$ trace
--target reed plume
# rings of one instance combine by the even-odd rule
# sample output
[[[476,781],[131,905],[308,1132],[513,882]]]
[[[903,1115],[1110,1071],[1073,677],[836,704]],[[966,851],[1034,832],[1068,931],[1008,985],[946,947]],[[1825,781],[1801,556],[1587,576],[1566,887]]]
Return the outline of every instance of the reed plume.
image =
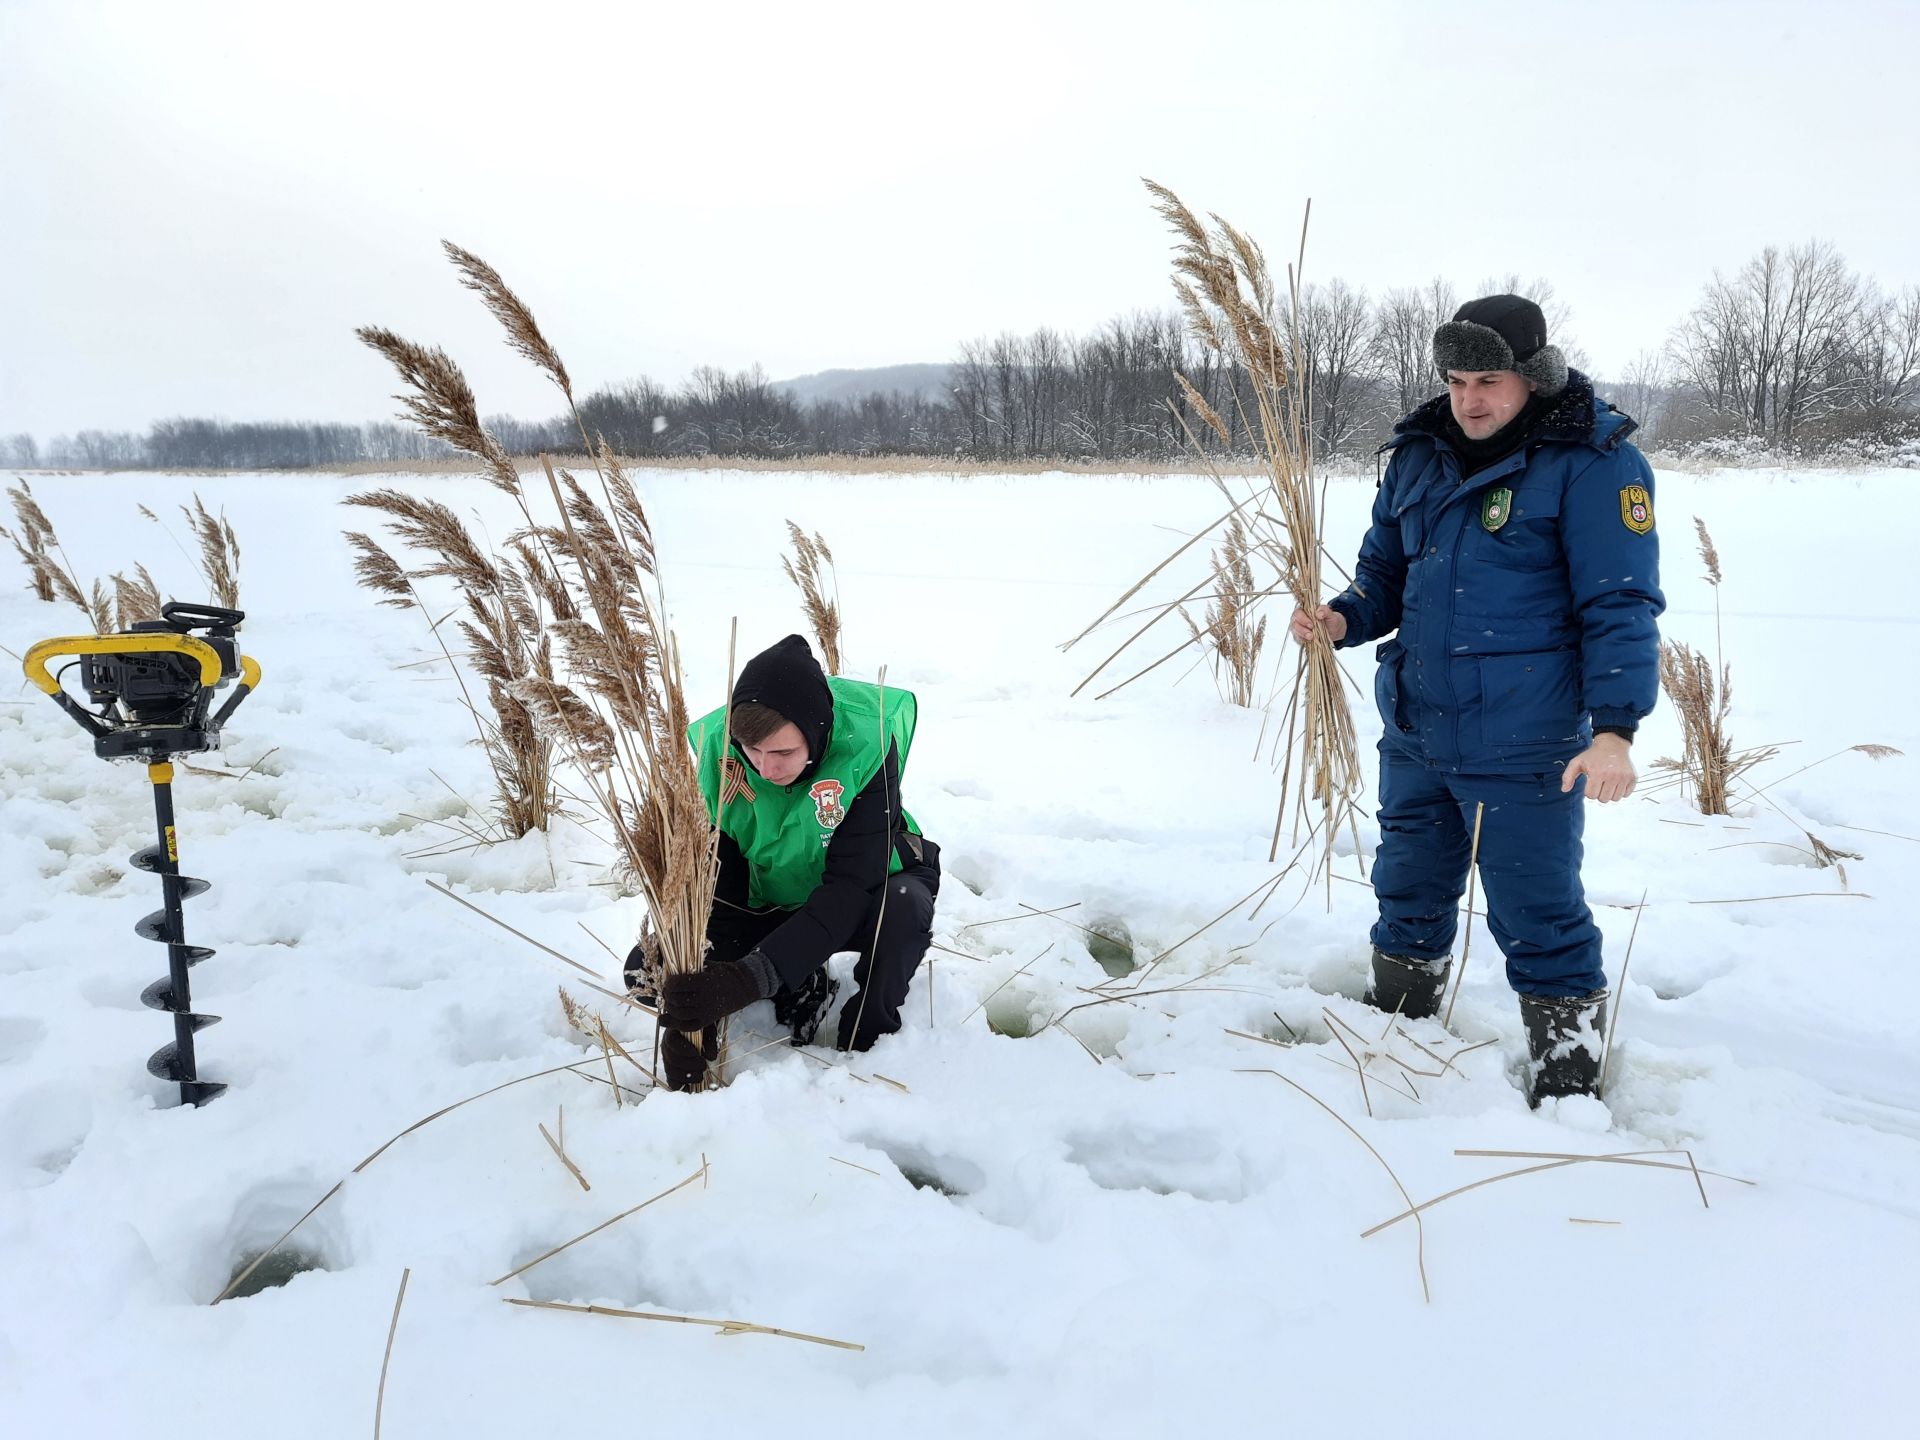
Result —
[[[157,585],[142,563],[136,566],[135,576],[131,579],[117,571],[112,577],[114,587],[113,602],[116,630],[128,631],[134,623],[159,619],[163,601]]]
[[[235,531],[223,512],[217,518],[208,512],[196,492],[192,509],[180,507],[199,550],[197,564],[208,585],[211,602],[224,608],[238,609],[240,596],[239,581],[240,548]]]
[[[24,478],[7,490],[18,522],[18,532],[0,527],[30,572],[29,588],[41,601],[70,603],[80,610],[95,633],[107,633],[113,629],[113,610],[103,583],[95,579],[89,592],[84,589],[51,524]]]
[[[1681,725],[1684,748],[1680,759],[1664,758],[1653,761],[1653,768],[1676,776],[1702,815],[1729,815],[1732,784],[1748,770],[1779,753],[1773,747],[1736,751],[1726,726],[1731,706],[1731,675],[1721,647],[1720,556],[1702,519],[1695,517],[1697,544],[1707,581],[1714,590],[1716,651],[1713,662],[1689,643],[1663,640],[1660,645],[1660,680]]]
[[[1257,589],[1252,564],[1253,549],[1238,513],[1229,520],[1226,537],[1211,559],[1215,590],[1206,610],[1204,631],[1188,622],[1212,652],[1212,666],[1223,697],[1229,704],[1250,708],[1255,703],[1258,666],[1268,619],[1257,611],[1268,592]]]
[[[423,561],[410,571],[366,533],[349,531],[346,537],[357,553],[355,569],[361,585],[395,608],[419,608],[456,678],[495,779],[494,821],[505,839],[547,828],[561,805],[553,770],[553,747],[524,697],[525,682],[552,679],[552,652],[527,584],[515,570],[485,553],[453,510],[442,502],[385,489],[350,495],[344,503],[377,512],[393,534]],[[462,603],[455,611],[435,621],[418,591],[418,581],[449,579]],[[484,682],[485,710],[480,707],[440,629],[454,617],[467,669]]]
[[[841,613],[839,603],[836,566],[826,541],[817,533],[809,537],[793,520],[786,521],[793,553],[782,557],[782,564],[788,578],[801,593],[804,612],[823,653],[828,674],[841,675]],[[833,598],[829,601],[822,581],[822,563],[833,570]]]

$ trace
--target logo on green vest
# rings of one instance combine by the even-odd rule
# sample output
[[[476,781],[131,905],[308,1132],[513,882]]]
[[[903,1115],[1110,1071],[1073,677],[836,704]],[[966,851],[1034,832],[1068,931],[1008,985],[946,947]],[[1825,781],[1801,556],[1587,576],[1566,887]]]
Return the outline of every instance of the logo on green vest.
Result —
[[[1483,498],[1481,520],[1484,528],[1490,532],[1497,532],[1510,518],[1513,495],[1511,488],[1502,486],[1491,491]]]
[[[845,820],[846,812],[839,800],[845,789],[841,781],[829,779],[816,782],[808,791],[815,804],[817,821],[830,833]]]

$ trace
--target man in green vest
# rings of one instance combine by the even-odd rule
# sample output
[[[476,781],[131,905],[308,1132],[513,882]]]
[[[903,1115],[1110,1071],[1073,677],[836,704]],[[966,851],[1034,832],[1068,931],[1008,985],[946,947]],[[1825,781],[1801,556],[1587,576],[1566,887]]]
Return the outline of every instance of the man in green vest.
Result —
[[[898,1028],[910,981],[929,944],[939,877],[938,850],[900,805],[900,789],[918,714],[911,692],[825,675],[802,636],[791,635],[746,663],[732,694],[729,714],[719,709],[689,727],[709,815],[719,831],[720,872],[707,932],[709,950],[702,971],[665,977],[660,994],[661,1054],[671,1089],[699,1089],[709,1059],[691,1037],[760,999],[770,999],[798,1045],[811,1042],[838,988],[825,971],[831,954],[856,950],[855,991],[840,1011],[838,1047],[863,1051]]]

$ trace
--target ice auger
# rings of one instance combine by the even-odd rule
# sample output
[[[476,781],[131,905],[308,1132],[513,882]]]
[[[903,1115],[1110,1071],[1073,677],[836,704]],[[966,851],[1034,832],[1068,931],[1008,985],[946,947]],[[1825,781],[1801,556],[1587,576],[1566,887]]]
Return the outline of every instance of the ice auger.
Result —
[[[131,856],[131,865],[162,877],[163,906],[135,924],[135,934],[169,946],[169,973],[143,990],[142,1003],[173,1016],[174,1039],[149,1057],[149,1073],[179,1085],[182,1103],[199,1106],[228,1088],[197,1076],[194,1035],[220,1018],[192,1011],[188,971],[215,951],[185,943],[182,902],[209,890],[209,881],[181,875],[172,796],[173,755],[205,751],[218,743],[222,726],[260,680],[258,663],[239,654],[235,631],[244,618],[243,611],[175,602],[164,606],[160,620],[138,622],[122,633],[47,639],[30,647],[23,664],[28,677],[92,736],[98,758],[145,760],[153,792],[158,841]],[[64,690],[61,679],[76,662],[93,709],[86,708]],[[238,684],[217,712],[211,709],[215,692],[237,678]],[[49,657],[75,656],[56,676],[47,667]]]

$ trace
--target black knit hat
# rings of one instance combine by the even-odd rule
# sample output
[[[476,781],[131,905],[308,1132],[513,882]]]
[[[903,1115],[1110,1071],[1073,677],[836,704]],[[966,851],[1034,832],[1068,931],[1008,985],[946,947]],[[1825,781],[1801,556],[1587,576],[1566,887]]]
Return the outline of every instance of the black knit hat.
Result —
[[[750,701],[768,707],[799,728],[809,747],[809,772],[823,758],[833,725],[833,698],[824,673],[803,636],[794,633],[748,661],[741,671],[730,699],[733,707]]]
[[[1561,349],[1548,344],[1545,317],[1538,304],[1517,295],[1503,294],[1475,299],[1461,306],[1451,321],[1438,327],[1433,338],[1433,359],[1443,378],[1448,371],[1478,372],[1512,370],[1534,383],[1542,397],[1553,397],[1567,386],[1567,362]]]

